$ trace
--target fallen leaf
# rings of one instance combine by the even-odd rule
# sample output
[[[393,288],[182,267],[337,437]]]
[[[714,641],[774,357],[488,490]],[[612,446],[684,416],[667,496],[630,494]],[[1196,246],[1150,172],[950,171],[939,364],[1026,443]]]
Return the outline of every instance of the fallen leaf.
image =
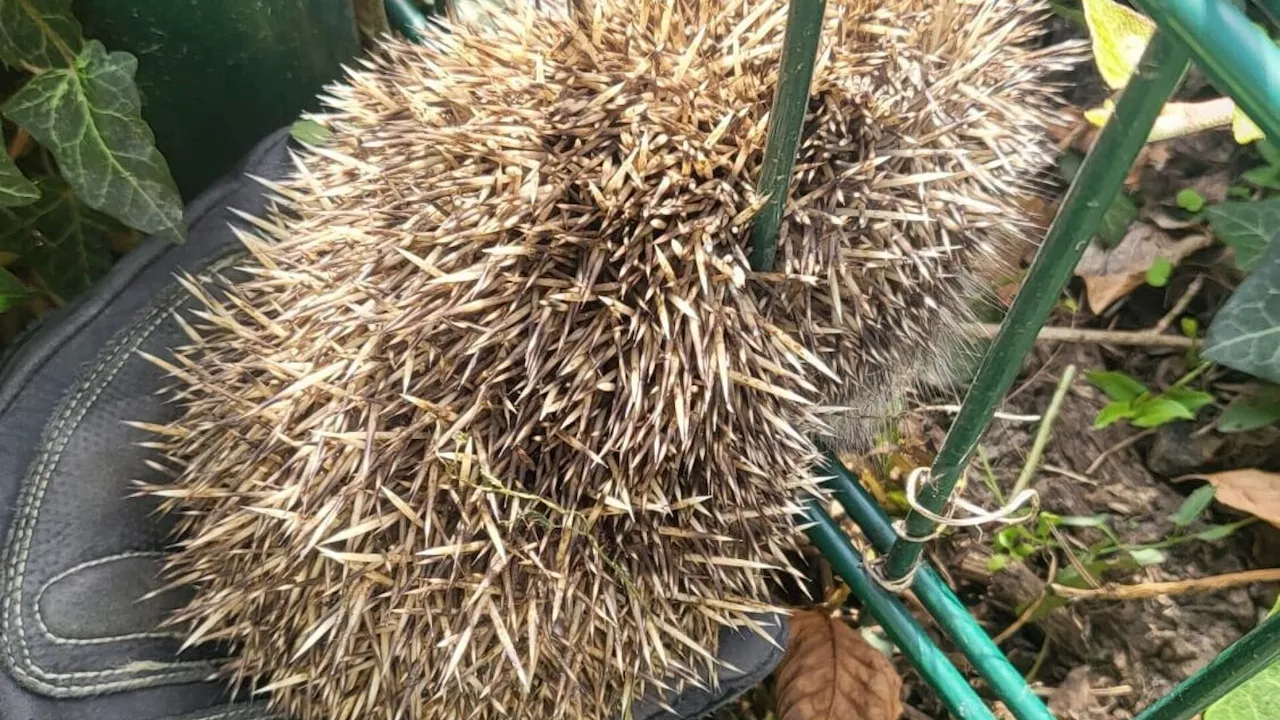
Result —
[[[1280,473],[1273,473],[1255,469],[1241,469],[1207,474],[1190,474],[1175,479],[1180,482],[1191,479],[1200,479],[1211,483],[1216,489],[1215,497],[1217,501],[1236,509],[1251,514],[1280,528]]]
[[[900,696],[902,681],[890,661],[872,646],[851,626],[822,612],[799,611],[793,615],[790,626],[791,635],[787,652],[777,672],[776,691],[778,720],[898,720],[903,712]]]
[[[1146,282],[1146,275],[1156,258],[1165,258],[1175,267],[1183,258],[1213,243],[1213,237],[1202,234],[1191,235],[1180,239],[1175,239],[1154,225],[1146,223],[1134,223],[1117,247],[1107,250],[1093,243],[1085,251],[1075,271],[1076,275],[1084,279],[1089,306],[1095,314],[1099,314],[1112,304]]]

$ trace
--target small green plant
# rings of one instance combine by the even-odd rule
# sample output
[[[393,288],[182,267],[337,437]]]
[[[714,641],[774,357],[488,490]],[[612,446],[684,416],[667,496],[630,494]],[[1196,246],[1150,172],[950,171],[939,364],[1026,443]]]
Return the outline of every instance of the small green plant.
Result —
[[[1087,584],[1088,579],[1081,576],[1080,567],[1096,577],[1112,571],[1125,571],[1163,563],[1167,558],[1164,549],[1195,541],[1210,542],[1224,540],[1257,519],[1251,518],[1232,523],[1209,525],[1195,532],[1177,532],[1198,520],[1214,499],[1215,487],[1206,485],[1194,491],[1168,519],[1175,525],[1175,532],[1163,540],[1142,544],[1125,543],[1111,527],[1109,517],[1104,514],[1089,516],[1064,516],[1045,511],[1039,512],[1030,528],[1025,524],[1010,525],[996,533],[993,541],[994,553],[986,565],[990,572],[998,572],[1014,560],[1022,560],[1045,550],[1060,550],[1071,553],[1075,561],[1061,568],[1052,582],[1077,587]],[[1067,547],[1059,528],[1092,528],[1101,533],[1104,538],[1087,546]]]
[[[26,306],[57,306],[71,300],[111,267],[114,257],[127,250],[140,234],[153,234],[177,242],[184,238],[181,198],[150,128],[141,116],[142,101],[135,82],[136,58],[125,52],[110,52],[100,41],[86,38],[68,0],[0,0],[0,80],[0,115],[4,119],[0,157],[0,314]]]
[[[1140,382],[1127,374],[1117,371],[1098,371],[1086,373],[1088,381],[1103,392],[1111,401],[1101,409],[1094,422],[1093,429],[1102,429],[1124,419],[1136,427],[1147,428],[1157,427],[1177,420],[1194,420],[1199,409],[1214,402],[1214,397],[1208,393],[1187,388],[1186,384],[1208,366],[1203,364],[1199,369],[1193,371],[1163,392],[1153,392]]]
[[[1175,198],[1176,204],[1181,208],[1191,213],[1198,213],[1205,207],[1206,201],[1204,197],[1194,189],[1190,188],[1184,188],[1178,192]]]

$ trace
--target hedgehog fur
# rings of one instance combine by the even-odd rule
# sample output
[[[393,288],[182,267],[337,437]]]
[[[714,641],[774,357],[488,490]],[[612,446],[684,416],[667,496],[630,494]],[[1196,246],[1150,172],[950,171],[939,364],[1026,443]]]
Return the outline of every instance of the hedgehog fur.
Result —
[[[876,419],[922,377],[944,373],[975,285],[1028,248],[1038,231],[1023,202],[1036,195],[1052,154],[1045,130],[1060,104],[1049,75],[1074,61],[1072,48],[1042,45],[1046,6],[1022,0],[829,0],[812,98],[773,271],[749,270],[749,231],[787,14],[784,0],[602,0],[587,17],[521,5],[441,23],[416,45],[388,38],[327,94],[327,142],[299,151],[291,178],[269,186],[274,206],[239,233],[248,252],[236,272],[183,279],[198,308],[180,319],[192,343],[154,361],[172,373],[178,418],[155,433],[170,479],[142,487],[177,517],[177,545],[164,571],[170,584],[194,587],[194,597],[170,618],[193,642],[224,641],[236,648],[223,674],[271,694],[273,707],[300,719],[623,718],[638,697],[717,681],[716,640],[723,625],[758,629],[759,613],[775,609],[774,573],[792,573],[802,498],[822,492],[812,469],[822,444],[864,446]]]

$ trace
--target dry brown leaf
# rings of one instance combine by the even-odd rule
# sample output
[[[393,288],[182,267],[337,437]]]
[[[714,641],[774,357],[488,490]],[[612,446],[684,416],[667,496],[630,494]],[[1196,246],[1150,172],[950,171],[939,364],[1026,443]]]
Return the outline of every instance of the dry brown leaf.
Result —
[[[793,616],[790,627],[791,636],[786,655],[777,672],[776,691],[779,720],[898,720],[903,712],[900,696],[902,680],[888,659],[873,647],[850,625],[824,613],[798,610]]]
[[[1280,528],[1280,473],[1267,472],[1256,469],[1240,469],[1208,474],[1193,474],[1180,477],[1176,480],[1203,479],[1216,487],[1215,497],[1217,501],[1236,509],[1251,514]]]
[[[1163,257],[1175,266],[1183,259],[1196,251],[1212,244],[1213,238],[1203,233],[1175,239],[1154,225],[1146,223],[1134,223],[1117,246],[1109,250],[1092,243],[1086,249],[1074,273],[1084,279],[1090,309],[1097,315],[1146,281],[1146,272],[1157,258]]]

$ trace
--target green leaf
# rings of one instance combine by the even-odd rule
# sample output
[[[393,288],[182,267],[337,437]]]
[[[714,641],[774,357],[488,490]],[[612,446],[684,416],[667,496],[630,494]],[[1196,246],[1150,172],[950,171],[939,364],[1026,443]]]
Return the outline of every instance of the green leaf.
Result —
[[[1168,519],[1178,527],[1183,527],[1190,524],[1212,503],[1216,489],[1212,484],[1205,484],[1190,494],[1181,505]]]
[[[1131,558],[1141,566],[1148,566],[1162,564],[1166,559],[1166,554],[1159,550],[1154,548],[1136,548],[1128,551]]]
[[[29,296],[30,292],[24,283],[5,268],[0,267],[0,312],[4,312],[11,307],[19,304]]]
[[[1111,248],[1120,244],[1132,222],[1139,217],[1139,209],[1133,199],[1122,193],[1118,193],[1103,216],[1097,234],[1105,247]]]
[[[1103,407],[1096,418],[1092,428],[1098,430],[1108,427],[1121,419],[1130,418],[1134,417],[1135,411],[1129,402],[1114,401]]]
[[[1125,373],[1116,371],[1090,371],[1085,374],[1089,382],[1106,394],[1112,400],[1123,402],[1129,402],[1149,391],[1138,381]]]
[[[1269,165],[1266,165],[1251,169],[1242,173],[1241,179],[1248,183],[1257,187],[1272,189],[1280,189],[1280,167]]]
[[[79,53],[83,43],[81,26],[72,13],[72,0],[0,0],[0,62],[13,67],[29,65],[41,68],[68,67]]]
[[[1148,428],[1160,426],[1179,419],[1188,420],[1194,419],[1194,414],[1179,402],[1167,397],[1153,397],[1136,408],[1134,415],[1129,421],[1136,427]]]
[[[1036,552],[1036,547],[1028,543],[1020,543],[1013,548],[1013,554],[1019,558],[1024,558],[1028,557]]]
[[[1280,166],[1280,146],[1275,145],[1271,140],[1263,140],[1256,143],[1255,146],[1265,161],[1272,166]]]
[[[6,152],[0,146],[0,207],[16,207],[33,203],[39,196],[39,192],[35,185],[27,179]]]
[[[1190,188],[1184,188],[1178,192],[1175,198],[1176,204],[1181,208],[1190,212],[1194,213],[1198,212],[1205,207],[1206,202],[1204,197],[1194,189]]]
[[[1011,558],[1006,554],[1000,553],[992,556],[988,561],[986,566],[989,573],[993,573],[997,572],[1006,567]]]
[[[313,120],[301,119],[293,123],[290,130],[291,136],[299,142],[310,145],[325,145],[333,134],[328,128]]]
[[[28,130],[34,138],[53,153],[62,174],[87,206],[111,215],[131,227],[175,241],[183,240],[182,202],[164,158],[155,146],[153,133],[142,118],[140,97],[133,80],[138,61],[131,55],[120,52],[108,54],[100,41],[90,41],[72,69],[48,71],[36,77],[12,96],[3,109],[6,117]]]
[[[1209,208],[1204,212],[1215,235],[1222,242],[1234,250],[1236,265],[1241,270],[1250,271],[1276,235],[1280,233],[1280,197],[1266,200],[1245,202],[1223,202]]]
[[[112,261],[107,242],[108,235],[123,229],[117,222],[84,206],[65,182],[55,176],[36,180],[41,192],[39,200],[29,206],[0,211],[0,250],[12,252],[20,257],[24,265],[37,274],[50,291],[64,301],[71,300],[112,267]]]
[[[1280,384],[1280,243],[1272,243],[1258,263],[1257,268],[1240,285],[1219,311],[1207,331],[1203,356],[1211,361]]]
[[[1280,387],[1270,385],[1255,395],[1238,397],[1228,404],[1221,415],[1217,424],[1218,431],[1225,433],[1246,432],[1267,426],[1280,420]]]
[[[1001,530],[996,534],[995,539],[997,546],[1006,549],[1011,549],[1016,545],[1018,535],[1016,526],[1011,526]]]
[[[1148,284],[1154,287],[1164,287],[1168,282],[1171,276],[1173,270],[1173,266],[1170,260],[1165,257],[1156,257],[1147,272],[1147,280]]]
[[[1205,710],[1203,720],[1270,720],[1280,717],[1280,662],[1274,661],[1252,677],[1232,690]]]
[[[1195,338],[1199,337],[1199,322],[1193,317],[1188,317],[1180,318],[1180,328],[1184,336],[1191,338]]]
[[[1214,402],[1215,398],[1211,394],[1182,387],[1172,387],[1161,393],[1162,396],[1173,400],[1181,405],[1194,415],[1198,409]]]
[[[1213,525],[1195,534],[1195,538],[1205,541],[1216,541],[1224,539],[1231,536],[1243,526],[1241,523],[1230,523],[1232,524]]]

